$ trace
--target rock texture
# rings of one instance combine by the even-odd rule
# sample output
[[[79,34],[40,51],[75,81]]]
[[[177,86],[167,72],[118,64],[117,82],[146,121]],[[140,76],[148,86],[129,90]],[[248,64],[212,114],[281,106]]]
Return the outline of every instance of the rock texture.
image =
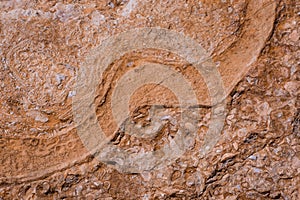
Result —
[[[268,199],[300,199],[300,148],[300,92],[300,52],[299,48],[300,28],[299,22],[300,4],[295,0],[275,1],[233,0],[173,1],[105,0],[101,1],[0,1],[0,92],[0,199]],[[195,73],[189,63],[181,57],[161,49],[152,49],[130,52],[114,62],[105,73],[97,91],[95,101],[98,120],[115,145],[132,152],[137,151],[151,151],[161,148],[178,130],[177,117],[176,98],[171,91],[161,86],[149,84],[138,90],[132,95],[130,107],[131,117],[134,122],[143,126],[149,124],[150,105],[156,102],[168,108],[158,113],[162,118],[162,125],[153,128],[159,132],[159,136],[151,139],[138,138],[120,131],[114,132],[116,125],[113,121],[110,105],[113,88],[125,72],[142,64],[151,62],[170,66],[192,81],[195,92],[204,105],[198,109],[201,118],[197,132],[200,137],[184,155],[164,168],[138,173],[122,173],[109,164],[101,162],[85,148],[78,135],[72,109],[72,99],[76,96],[75,79],[79,70],[90,51],[100,45],[104,39],[130,29],[143,27],[159,27],[183,33],[198,42],[207,52],[219,69],[225,88],[228,114],[218,143],[204,157],[197,154],[209,125],[211,109],[208,92],[203,77]]]

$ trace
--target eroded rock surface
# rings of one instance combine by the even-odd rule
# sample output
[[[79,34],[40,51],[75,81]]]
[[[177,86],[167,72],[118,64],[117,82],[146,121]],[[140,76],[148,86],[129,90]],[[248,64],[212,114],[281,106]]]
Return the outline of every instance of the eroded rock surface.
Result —
[[[0,24],[1,57],[0,70],[0,199],[292,199],[299,199],[300,189],[300,148],[300,109],[299,102],[300,80],[299,61],[300,55],[299,44],[300,34],[299,24],[300,4],[294,0],[280,1],[228,0],[212,1],[159,1],[117,0],[113,1],[67,1],[63,2],[49,1],[1,1],[0,6],[1,13]],[[140,173],[122,173],[114,168],[112,164],[101,162],[85,148],[78,135],[72,109],[72,101],[77,94],[75,88],[76,76],[90,51],[100,45],[104,39],[131,29],[144,27],[159,27],[183,33],[198,42],[212,59],[221,74],[226,94],[227,115],[219,141],[207,154],[201,156],[198,151],[203,143],[205,134],[209,127],[211,108],[208,91],[203,78],[193,70],[193,66],[180,56],[161,49],[151,49],[129,52],[118,59],[106,70],[95,94],[97,120],[114,144],[130,152],[153,151],[168,143],[176,134],[180,124],[178,100],[170,90],[157,84],[149,84],[134,92],[130,100],[130,119],[122,125],[129,127],[133,122],[135,131],[149,126],[158,134],[149,138],[136,137],[117,127],[110,107],[113,90],[118,80],[128,71],[149,62],[169,66],[192,82],[192,87],[202,104],[197,109],[200,118],[197,129],[198,139],[190,144],[185,154],[165,167]],[[151,111],[151,104],[163,105],[159,110]],[[193,131],[192,125],[187,123],[185,127]]]

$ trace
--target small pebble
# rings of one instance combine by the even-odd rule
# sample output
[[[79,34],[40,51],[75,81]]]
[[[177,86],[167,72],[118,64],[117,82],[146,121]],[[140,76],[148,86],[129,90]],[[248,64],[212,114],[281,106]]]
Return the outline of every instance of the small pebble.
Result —
[[[68,95],[69,98],[75,96],[76,95],[76,91],[70,91]]]
[[[252,160],[256,160],[258,158],[256,156],[252,155],[248,157],[248,158]]]

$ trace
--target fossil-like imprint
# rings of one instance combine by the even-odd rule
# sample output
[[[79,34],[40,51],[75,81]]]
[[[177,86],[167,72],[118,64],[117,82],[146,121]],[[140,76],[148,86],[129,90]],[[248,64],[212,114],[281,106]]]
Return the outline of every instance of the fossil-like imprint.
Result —
[[[276,2],[271,0],[256,1],[252,0],[248,2],[245,22],[242,27],[241,35],[236,42],[223,52],[210,59],[204,55],[203,49],[189,39],[181,35],[188,42],[183,45],[176,46],[182,41],[171,40],[171,44],[165,44],[162,49],[177,53],[202,73],[211,73],[205,79],[207,84],[213,81],[212,85],[207,85],[210,91],[210,96],[201,95],[196,98],[191,93],[185,94],[180,94],[180,85],[175,87],[173,92],[182,103],[181,107],[183,111],[181,117],[182,128],[173,143],[157,152],[168,155],[170,151],[176,150],[179,152],[166,159],[162,154],[158,160],[150,151],[145,157],[150,162],[142,165],[143,158],[125,153],[120,149],[115,149],[108,145],[109,140],[96,134],[101,130],[94,114],[93,104],[88,99],[94,95],[96,85],[87,77],[98,77],[101,81],[101,67],[105,67],[111,62],[119,57],[118,53],[134,50],[134,43],[124,43],[117,52],[110,52],[103,52],[102,47],[117,46],[109,43],[109,39],[103,42],[100,47],[95,50],[88,56],[86,64],[82,65],[77,84],[77,92],[73,110],[78,126],[78,134],[89,151],[82,153],[81,158],[75,153],[62,152],[63,148],[59,148],[60,141],[68,141],[71,150],[81,140],[74,140],[72,133],[74,127],[70,127],[61,134],[47,138],[31,138],[25,135],[19,138],[5,137],[0,138],[1,145],[6,147],[7,152],[2,152],[3,164],[0,171],[1,175],[1,181],[8,184],[16,182],[20,183],[41,178],[81,162],[88,157],[91,153],[101,160],[115,165],[117,169],[123,172],[137,172],[163,166],[182,154],[187,147],[185,143],[179,143],[191,136],[195,136],[192,130],[184,129],[184,122],[195,123],[189,119],[191,107],[195,102],[186,102],[185,95],[187,95],[198,104],[202,104],[199,100],[206,102],[211,98],[211,104],[217,117],[224,111],[215,107],[228,95],[232,89],[243,77],[254,63],[269,37],[274,23]],[[120,116],[118,102],[113,102],[112,107],[116,121],[134,134],[145,133],[149,134],[140,137],[151,137],[156,131],[139,130],[126,123],[126,106],[121,106],[124,112]],[[199,156],[203,155],[218,141],[210,137],[219,136],[222,126],[221,119],[219,123],[215,123],[218,127],[210,127],[213,133],[206,133],[206,143],[199,151]],[[112,37],[117,38],[131,32],[140,36],[144,34],[152,37],[153,42],[158,35],[162,38],[170,33],[162,29],[145,29],[135,30]],[[167,66],[155,66],[150,62],[148,69],[158,68],[167,74],[172,73]],[[16,156],[14,152],[14,146],[22,146],[23,156]],[[22,83],[21,75],[11,64],[11,71]],[[144,48],[151,48],[157,49],[166,42],[161,40],[161,44],[155,43]],[[91,75],[87,64],[93,60],[99,62],[89,65],[96,73]],[[188,80],[183,81],[183,76],[180,84],[188,86]],[[117,85],[115,92],[122,91],[121,85]],[[102,50],[102,59],[96,57]],[[164,84],[168,84],[168,81],[160,77]],[[122,152],[111,155],[112,150]],[[180,76],[179,72],[174,72],[176,77]],[[213,63],[219,63],[217,69]],[[26,159],[35,161],[26,163]],[[118,93],[114,93],[117,101]],[[171,31],[174,36],[179,34]],[[215,95],[214,91],[221,91]],[[79,102],[81,98],[86,101]],[[184,52],[188,49],[192,52]],[[101,61],[103,65],[97,65]],[[146,69],[145,74],[150,73]],[[93,90],[86,86],[92,86]],[[88,96],[80,96],[84,93]],[[139,46],[143,48],[142,42]],[[108,53],[115,53],[115,56]],[[209,124],[213,126],[213,121]],[[49,152],[44,150],[49,148]],[[120,160],[117,155],[121,156]],[[147,80],[152,82],[155,80]]]

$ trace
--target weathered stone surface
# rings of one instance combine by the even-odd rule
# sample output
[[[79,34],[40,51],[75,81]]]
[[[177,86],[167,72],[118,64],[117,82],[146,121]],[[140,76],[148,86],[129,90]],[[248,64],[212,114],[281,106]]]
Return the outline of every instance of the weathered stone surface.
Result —
[[[300,78],[299,21],[300,5],[297,1],[247,0],[167,1],[107,0],[99,2],[95,1],[0,1],[0,92],[0,199],[208,199],[299,199],[300,190],[299,165],[300,123],[299,84]],[[154,151],[163,147],[175,136],[180,127],[178,99],[169,89],[157,84],[149,84],[135,91],[130,98],[130,119],[138,128],[151,124],[151,114],[156,114],[152,121],[161,122],[151,127],[160,133],[151,138],[142,138],[119,131],[110,107],[114,88],[125,73],[146,63],[153,63],[169,66],[189,80],[201,105],[197,110],[200,120],[197,126],[197,139],[188,141],[187,150],[180,158],[164,167],[140,173],[121,173],[110,164],[101,162],[83,144],[78,135],[71,102],[77,96],[75,84],[77,76],[91,50],[101,45],[105,38],[133,29],[145,27],[158,27],[182,33],[199,43],[216,65],[223,80],[228,112],[220,138],[215,146],[207,154],[198,154],[205,141],[205,134],[209,129],[212,111],[209,92],[204,80],[187,60],[180,56],[162,49],[147,49],[129,52],[113,62],[103,75],[95,94],[97,121],[115,145],[131,153]],[[163,110],[151,111],[150,104],[165,105]],[[184,123],[186,130],[195,130],[193,123]]]

